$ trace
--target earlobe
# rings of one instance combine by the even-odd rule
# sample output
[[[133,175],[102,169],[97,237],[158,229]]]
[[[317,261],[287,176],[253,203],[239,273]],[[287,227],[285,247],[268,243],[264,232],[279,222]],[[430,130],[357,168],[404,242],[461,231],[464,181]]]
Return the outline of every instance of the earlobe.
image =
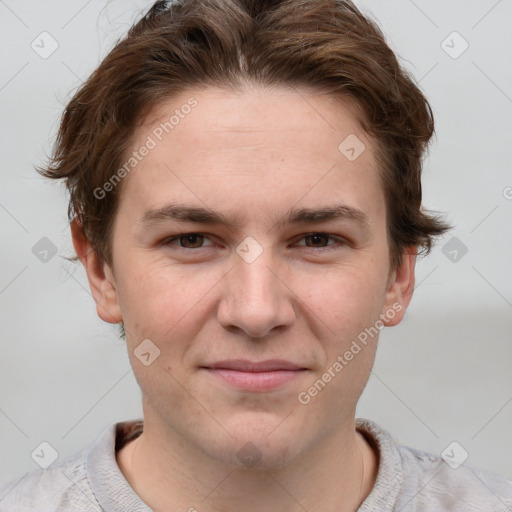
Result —
[[[85,235],[81,226],[77,219],[74,219],[71,224],[72,241],[77,255],[84,267],[85,268],[92,295],[95,301],[98,316],[106,322],[116,324],[122,322],[122,317],[119,305],[114,277],[107,263],[102,261]]]
[[[412,298],[415,282],[416,247],[412,247],[403,253],[402,257],[402,261],[398,268],[393,272],[389,280],[385,303],[381,318],[384,324],[388,327],[398,325],[401,321]]]

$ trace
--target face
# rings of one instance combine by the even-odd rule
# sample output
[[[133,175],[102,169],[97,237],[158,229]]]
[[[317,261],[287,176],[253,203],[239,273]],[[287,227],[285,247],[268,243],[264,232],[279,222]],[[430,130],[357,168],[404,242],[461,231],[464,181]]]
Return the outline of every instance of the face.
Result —
[[[109,322],[123,321],[132,368],[142,391],[146,427],[222,462],[241,465],[244,452],[261,457],[260,467],[277,468],[298,459],[333,435],[353,428],[356,404],[370,375],[380,327],[399,323],[412,295],[414,256],[405,256],[403,266],[390,274],[384,193],[377,169],[374,142],[362,131],[348,104],[308,90],[248,88],[242,92],[211,88],[189,92],[159,104],[135,133],[133,151],[146,154],[124,179],[113,231],[113,268],[83,256],[100,317]],[[178,110],[171,127],[161,127]],[[86,252],[76,239],[77,252]]]

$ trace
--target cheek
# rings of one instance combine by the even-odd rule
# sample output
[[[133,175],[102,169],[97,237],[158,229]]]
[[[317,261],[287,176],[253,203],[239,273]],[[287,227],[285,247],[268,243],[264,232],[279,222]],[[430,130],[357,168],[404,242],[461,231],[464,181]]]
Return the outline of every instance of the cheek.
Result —
[[[324,325],[321,334],[317,334],[323,349],[322,367],[303,390],[302,399],[309,402],[310,411],[323,418],[327,424],[332,421],[332,415],[341,416],[356,404],[368,381],[375,358],[378,338],[381,330],[377,324],[384,300],[384,282],[378,268],[364,265],[364,269],[355,267],[335,272],[326,277],[324,286],[308,293],[308,305],[317,315],[316,325]],[[382,282],[382,293],[377,285]]]
[[[121,307],[126,330],[138,339],[150,338],[166,350],[174,347],[178,350],[179,344],[167,342],[177,338],[192,338],[200,327],[200,319],[204,314],[209,302],[209,293],[222,278],[223,273],[219,271],[199,272],[192,266],[176,266],[145,261],[124,268],[125,276],[130,276],[119,290]]]
[[[223,279],[229,279],[223,268],[197,270],[195,266],[161,264],[145,261],[126,265],[122,275],[131,277],[124,280],[118,288],[119,298],[126,330],[132,332],[138,337],[154,337],[163,341],[172,333],[188,332],[190,337],[200,326],[200,319],[212,309],[212,301],[218,301]],[[283,274],[291,291],[290,296],[286,300],[302,303],[302,314],[308,317],[310,323],[323,323],[325,328],[335,333],[364,328],[381,309],[384,296],[379,293],[380,288],[384,289],[384,282],[381,269],[367,255],[354,263],[335,265],[323,270],[318,266],[310,265],[299,268],[289,268]]]
[[[364,328],[368,322],[372,322],[381,310],[385,295],[385,281],[382,272],[375,263],[368,263],[368,258],[361,258],[361,262],[350,265],[341,265],[323,273],[322,278],[315,279],[313,275],[306,279],[302,279],[295,281],[301,290],[298,294],[309,308],[317,314],[332,331],[346,334]]]

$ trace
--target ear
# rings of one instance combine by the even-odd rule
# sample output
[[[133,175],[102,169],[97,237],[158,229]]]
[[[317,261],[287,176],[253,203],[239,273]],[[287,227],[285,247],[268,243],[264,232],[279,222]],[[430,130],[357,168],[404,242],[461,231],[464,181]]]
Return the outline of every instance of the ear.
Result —
[[[75,218],[71,224],[72,241],[77,254],[86,271],[91,291],[96,304],[97,313],[100,318],[106,322],[116,324],[122,321],[121,311],[119,305],[114,277],[113,273],[107,263],[104,263],[94,250],[90,242],[84,233],[81,225]]]
[[[394,326],[399,324],[402,320],[406,310],[412,298],[415,282],[416,247],[411,247],[402,254],[402,262],[398,268],[392,272],[388,281],[388,286],[384,308],[381,315],[382,322],[386,326]]]

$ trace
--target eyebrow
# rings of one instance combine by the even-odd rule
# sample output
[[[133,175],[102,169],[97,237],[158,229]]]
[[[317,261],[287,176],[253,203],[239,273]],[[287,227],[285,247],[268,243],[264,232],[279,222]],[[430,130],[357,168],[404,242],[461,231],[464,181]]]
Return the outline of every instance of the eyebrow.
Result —
[[[142,226],[147,227],[165,221],[177,221],[224,226],[233,232],[238,226],[238,216],[231,220],[221,213],[206,208],[177,204],[169,204],[157,209],[146,210],[139,222]],[[356,208],[342,204],[317,208],[301,208],[289,211],[275,224],[279,226],[305,223],[316,224],[341,220],[347,220],[355,222],[365,229],[370,229],[370,223],[366,213]]]

